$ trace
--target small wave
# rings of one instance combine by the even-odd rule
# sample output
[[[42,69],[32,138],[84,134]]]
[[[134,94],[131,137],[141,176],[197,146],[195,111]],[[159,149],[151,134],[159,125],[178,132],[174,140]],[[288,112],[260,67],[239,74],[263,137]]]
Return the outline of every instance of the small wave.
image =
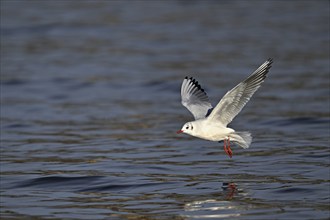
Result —
[[[79,192],[92,192],[111,191],[122,191],[122,190],[126,191],[130,189],[134,189],[144,187],[148,188],[154,186],[161,184],[166,184],[164,183],[143,183],[141,184],[109,184],[92,187],[90,187],[79,190]]]
[[[297,117],[295,118],[290,118],[282,119],[270,120],[263,123],[265,125],[285,126],[293,125],[297,125],[320,124],[329,124],[330,122],[330,120],[326,118],[307,117]]]
[[[49,185],[55,186],[53,185],[64,186],[82,184],[100,179],[103,176],[92,176],[72,177],[54,176],[50,176],[48,177],[43,177],[37,178],[30,180],[24,181],[15,186],[16,187],[25,187],[44,186],[51,186]]]
[[[99,181],[105,177],[101,176],[85,176],[75,177],[53,176],[49,176],[47,177],[42,177],[24,181],[17,184],[12,187],[15,188],[36,187],[47,188],[52,189],[59,188],[71,191],[82,192],[92,192],[115,191],[124,191],[136,189],[152,188],[153,186],[157,186],[161,184],[169,184],[168,182],[164,183],[165,182],[149,182],[126,184],[128,183],[121,183],[117,181],[113,180],[106,179]],[[112,181],[113,183],[108,184]]]
[[[284,194],[291,193],[312,193],[316,190],[306,188],[296,187],[289,187],[291,188],[287,188],[276,190],[277,193],[286,193]]]

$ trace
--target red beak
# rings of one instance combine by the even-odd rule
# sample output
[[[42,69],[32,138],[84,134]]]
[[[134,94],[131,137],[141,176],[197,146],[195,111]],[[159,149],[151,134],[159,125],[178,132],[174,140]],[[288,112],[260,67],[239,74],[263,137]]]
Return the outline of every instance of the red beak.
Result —
[[[183,130],[178,130],[176,133],[178,134],[183,133]]]

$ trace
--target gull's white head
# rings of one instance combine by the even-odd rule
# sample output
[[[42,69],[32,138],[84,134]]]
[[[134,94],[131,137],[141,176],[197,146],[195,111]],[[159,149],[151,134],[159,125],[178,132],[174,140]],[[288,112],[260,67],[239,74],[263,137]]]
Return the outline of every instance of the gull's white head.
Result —
[[[194,126],[193,122],[188,122],[186,123],[185,123],[181,129],[182,130],[178,130],[177,133],[178,134],[182,133],[186,133],[191,135],[194,131]]]

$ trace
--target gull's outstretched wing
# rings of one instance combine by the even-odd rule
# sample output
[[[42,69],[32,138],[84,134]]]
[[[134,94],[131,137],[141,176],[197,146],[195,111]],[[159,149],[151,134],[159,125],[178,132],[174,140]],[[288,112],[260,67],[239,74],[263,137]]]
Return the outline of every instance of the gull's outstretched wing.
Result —
[[[204,90],[201,87],[196,80],[191,77],[190,78],[186,77],[184,78],[181,88],[181,102],[193,115],[195,119],[195,120],[203,118],[205,118],[212,106],[209,101],[208,97]]]
[[[272,59],[269,59],[265,62],[245,80],[229,91],[228,91],[216,106],[208,117],[208,120],[216,121],[221,123],[226,127],[235,117],[242,109],[261,85],[265,78],[270,68],[272,63]]]

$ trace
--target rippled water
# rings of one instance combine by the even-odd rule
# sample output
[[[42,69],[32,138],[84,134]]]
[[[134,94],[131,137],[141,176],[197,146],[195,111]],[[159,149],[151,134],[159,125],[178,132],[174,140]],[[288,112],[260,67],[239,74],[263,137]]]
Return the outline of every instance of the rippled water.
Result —
[[[1,212],[1,218],[22,219],[26,218],[55,219],[328,219],[330,214],[329,125],[329,1],[134,1],[1,1]],[[222,144],[205,141],[174,133],[193,117],[181,106],[179,92],[182,80],[187,74],[196,77],[205,88],[214,104],[230,89],[243,79],[269,57],[274,58],[274,64],[266,81],[247,106],[231,125],[236,130],[250,130],[255,138],[249,150],[233,147],[234,155],[231,160],[223,151]]]

